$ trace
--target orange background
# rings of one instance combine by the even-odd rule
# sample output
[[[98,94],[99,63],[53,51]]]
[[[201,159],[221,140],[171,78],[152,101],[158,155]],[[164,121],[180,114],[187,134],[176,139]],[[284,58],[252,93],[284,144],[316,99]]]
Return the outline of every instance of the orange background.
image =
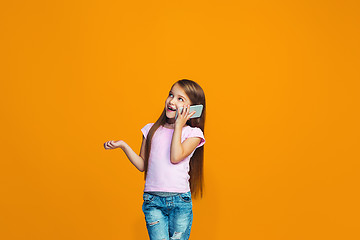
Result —
[[[207,100],[207,118],[205,132],[205,174],[206,192],[203,200],[194,200],[194,220],[191,239],[301,240],[306,239],[359,239],[359,148],[360,10],[359,1],[171,1],[3,1],[0,8],[1,42],[1,98],[0,239],[54,239],[148,239],[141,206],[144,182],[142,173],[138,172],[120,149],[104,150],[103,143],[109,140],[124,140],[138,153],[142,137],[140,129],[146,124],[155,121],[163,109],[166,96],[172,84],[182,78],[194,79],[203,87]]]

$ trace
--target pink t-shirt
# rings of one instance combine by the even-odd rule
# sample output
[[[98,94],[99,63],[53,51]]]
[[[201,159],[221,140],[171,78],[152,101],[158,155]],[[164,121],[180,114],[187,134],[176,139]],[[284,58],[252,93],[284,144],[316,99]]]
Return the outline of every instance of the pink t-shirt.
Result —
[[[190,191],[189,180],[189,162],[196,149],[205,143],[205,139],[202,130],[197,127],[191,127],[187,125],[182,129],[181,142],[182,142],[191,137],[200,137],[201,141],[194,151],[190,155],[180,162],[176,164],[171,163],[170,158],[170,150],[172,138],[174,130],[160,126],[154,134],[152,139],[150,156],[149,157],[148,168],[145,185],[144,192],[150,191],[171,192],[175,192],[184,193]],[[149,123],[142,128],[141,130],[145,138],[146,138],[149,131],[153,124],[154,123]]]

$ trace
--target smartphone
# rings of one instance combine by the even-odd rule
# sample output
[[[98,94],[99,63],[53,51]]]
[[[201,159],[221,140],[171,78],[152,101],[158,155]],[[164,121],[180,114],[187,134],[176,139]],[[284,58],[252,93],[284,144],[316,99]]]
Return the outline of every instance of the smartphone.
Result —
[[[194,111],[195,111],[195,115],[194,113],[190,118],[197,118],[201,116],[203,109],[203,105],[192,105],[191,107],[190,105],[189,113],[190,113]],[[176,113],[175,119],[177,119],[178,112],[182,112],[183,108],[184,107],[180,107]]]

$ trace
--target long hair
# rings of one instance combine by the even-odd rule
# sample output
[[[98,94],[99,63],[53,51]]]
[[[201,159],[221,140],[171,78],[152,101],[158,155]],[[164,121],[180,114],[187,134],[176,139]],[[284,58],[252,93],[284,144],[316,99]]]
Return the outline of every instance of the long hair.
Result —
[[[186,79],[182,79],[173,84],[173,86],[178,83],[190,99],[192,105],[203,104],[203,110],[202,114],[200,118],[193,118],[188,120],[186,124],[192,127],[198,127],[204,132],[206,112],[206,108],[205,95],[203,89],[195,82],[191,80]],[[195,150],[193,155],[190,160],[190,171],[189,169],[190,180],[189,178],[191,192],[195,199],[200,193],[201,198],[203,196],[204,182],[203,172],[204,154],[204,145]],[[153,125],[149,131],[146,139],[145,150],[145,173],[144,178],[146,179],[147,172],[148,166],[148,160],[150,155],[152,138],[157,129],[162,126],[166,123],[166,113],[165,107],[160,116],[157,120]]]

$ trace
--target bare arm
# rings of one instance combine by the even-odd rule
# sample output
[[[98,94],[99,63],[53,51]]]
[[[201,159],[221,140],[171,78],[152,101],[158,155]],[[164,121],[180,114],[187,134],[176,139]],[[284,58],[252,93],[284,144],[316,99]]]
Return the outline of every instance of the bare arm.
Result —
[[[144,166],[145,146],[145,141],[144,136],[142,142],[141,146],[140,155],[136,154],[127,143],[122,140],[116,141],[109,141],[105,143],[105,149],[111,149],[120,148],[123,150],[127,157],[130,161],[139,171],[143,172],[144,170]]]
[[[170,153],[170,160],[173,164],[178,163],[188,156],[189,156],[192,151],[194,151],[201,141],[201,138],[197,137],[194,137],[186,139],[183,143],[181,143],[181,139],[182,129],[186,122],[195,112],[189,113],[189,111],[190,105],[184,105],[184,110],[180,113],[179,113],[177,118],[175,122],[175,127],[174,132],[172,138]]]
[[[194,151],[196,147],[200,144],[201,140],[202,139],[198,137],[194,137],[186,139],[183,143],[181,143],[181,139],[182,127],[175,127],[174,132],[172,138],[170,154],[170,157],[171,163],[178,163],[180,162],[188,156],[190,155],[190,153]]]

